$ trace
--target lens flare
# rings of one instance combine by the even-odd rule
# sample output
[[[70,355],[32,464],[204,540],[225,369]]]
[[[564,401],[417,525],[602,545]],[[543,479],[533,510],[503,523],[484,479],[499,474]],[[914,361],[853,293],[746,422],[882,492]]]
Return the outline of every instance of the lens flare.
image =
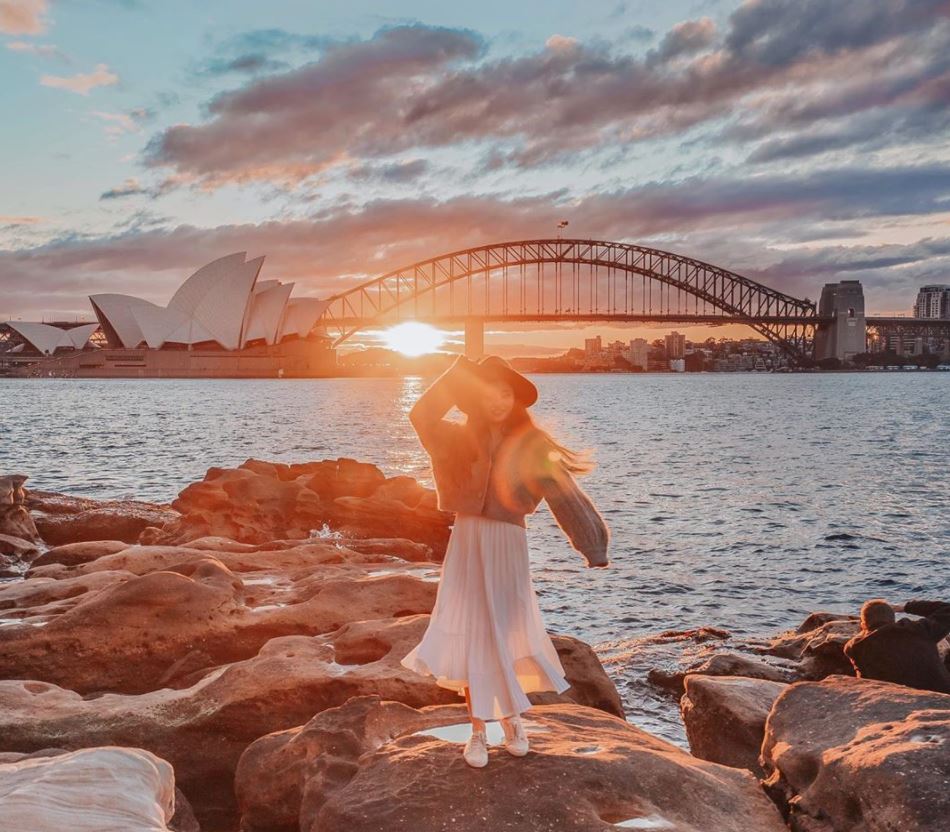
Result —
[[[418,322],[410,321],[392,327],[383,333],[384,341],[389,348],[408,356],[417,356],[435,351],[444,342],[444,336],[442,332],[431,325]]]

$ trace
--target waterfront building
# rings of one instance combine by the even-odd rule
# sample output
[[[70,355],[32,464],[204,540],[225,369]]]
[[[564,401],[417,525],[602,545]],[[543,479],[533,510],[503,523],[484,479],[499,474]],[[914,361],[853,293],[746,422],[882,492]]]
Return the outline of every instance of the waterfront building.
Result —
[[[648,361],[649,343],[644,339],[639,338],[630,340],[628,349],[624,356],[633,366],[637,366],[645,370],[648,368]]]
[[[677,359],[685,357],[685,347],[686,339],[685,334],[681,334],[675,331],[673,331],[665,337],[666,354],[668,359]]]
[[[254,345],[276,346],[286,339],[307,337],[330,302],[311,298],[290,298],[294,283],[284,284],[276,280],[257,281],[264,260],[261,256],[247,262],[245,251],[220,258],[200,268],[179,287],[165,307],[141,298],[119,294],[96,294],[89,298],[110,348],[184,349],[205,348],[228,351],[241,350]]]
[[[597,336],[592,338],[588,338],[584,340],[584,350],[586,355],[590,357],[593,356],[599,356],[602,351],[602,343],[601,336]]]
[[[19,336],[18,342],[7,351],[14,354],[35,354],[49,356],[61,351],[72,351],[86,349],[90,339],[99,327],[96,323],[67,327],[61,327],[43,323],[10,321],[5,325]]]
[[[217,259],[196,271],[179,287],[165,306],[125,294],[96,294],[89,298],[99,323],[73,327],[54,327],[13,322],[6,325],[22,343],[12,343],[0,325],[0,371],[10,374],[94,378],[272,378],[317,377],[337,374],[336,351],[321,319],[330,301],[313,298],[292,298],[293,283],[258,279],[264,258],[247,261],[244,251]],[[95,331],[97,339],[92,348],[86,345]]]
[[[932,285],[920,287],[914,308],[914,317],[946,320],[950,318],[950,285]]]

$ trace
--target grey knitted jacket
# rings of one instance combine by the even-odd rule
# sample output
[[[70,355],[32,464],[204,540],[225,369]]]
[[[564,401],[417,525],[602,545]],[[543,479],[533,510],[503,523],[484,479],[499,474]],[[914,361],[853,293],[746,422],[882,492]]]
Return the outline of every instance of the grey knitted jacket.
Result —
[[[609,566],[608,549],[610,534],[604,519],[570,472],[557,457],[544,435],[531,425],[504,436],[493,455],[488,437],[474,437],[467,425],[442,418],[457,401],[460,385],[466,384],[467,364],[461,356],[425,390],[410,411],[409,418],[431,460],[439,509],[458,513],[481,515],[524,526],[526,515],[534,512],[542,499],[546,501],[556,521],[574,548],[584,556],[589,566]],[[477,448],[474,461],[467,461],[459,449],[474,440]]]

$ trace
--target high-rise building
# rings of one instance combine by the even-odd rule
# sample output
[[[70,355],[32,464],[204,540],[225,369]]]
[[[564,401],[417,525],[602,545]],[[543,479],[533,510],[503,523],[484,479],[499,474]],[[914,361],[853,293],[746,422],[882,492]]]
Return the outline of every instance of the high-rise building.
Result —
[[[681,334],[675,331],[673,331],[665,337],[666,354],[668,359],[676,359],[685,357],[685,334]]]
[[[648,357],[649,343],[644,339],[639,338],[630,340],[629,347],[625,356],[632,365],[641,367],[645,371],[648,366]]]
[[[914,307],[914,317],[920,318],[943,319],[950,319],[950,285],[931,285],[920,288]]]
[[[585,353],[587,356],[598,355],[602,352],[602,344],[601,337],[599,335],[593,338],[589,338],[585,339],[584,344]]]

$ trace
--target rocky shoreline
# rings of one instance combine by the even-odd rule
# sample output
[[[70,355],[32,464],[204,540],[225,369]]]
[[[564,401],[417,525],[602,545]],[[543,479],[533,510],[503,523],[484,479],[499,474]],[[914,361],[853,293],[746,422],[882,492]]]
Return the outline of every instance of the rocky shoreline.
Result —
[[[599,656],[579,638],[551,634],[572,686],[564,694],[534,693],[526,721],[533,749],[523,760],[492,747],[487,769],[469,769],[459,753],[467,734],[465,707],[457,695],[402,667],[399,661],[420,638],[431,610],[453,517],[436,509],[435,494],[407,476],[389,477],[370,463],[341,458],[291,466],[250,460],[234,470],[213,468],[169,505],[90,500],[25,489],[25,476],[0,476],[0,577],[0,667],[0,814],[0,828],[62,829],[64,807],[75,801],[68,828],[269,832],[273,830],[557,830],[652,829],[688,832],[885,832],[937,832],[950,813],[950,697],[854,678],[841,647],[858,627],[854,618],[814,612],[798,629],[764,640],[736,640],[716,628],[656,635]],[[681,710],[690,752],[636,727],[637,691],[619,691],[608,671],[657,645],[668,652],[636,684]]]

